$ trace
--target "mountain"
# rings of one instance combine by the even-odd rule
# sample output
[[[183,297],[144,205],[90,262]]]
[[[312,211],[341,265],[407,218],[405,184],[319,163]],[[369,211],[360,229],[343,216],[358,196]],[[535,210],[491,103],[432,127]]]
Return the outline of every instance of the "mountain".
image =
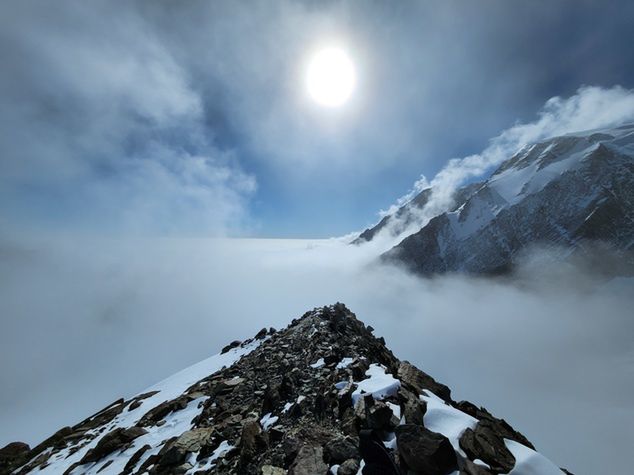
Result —
[[[413,271],[423,274],[434,274],[448,272],[464,272],[478,274],[494,274],[508,271],[533,247],[548,248],[554,258],[589,257],[600,255],[607,268],[604,256],[611,256],[609,272],[630,273],[634,267],[634,151],[634,124],[611,129],[566,135],[532,144],[501,164],[485,182],[463,188],[456,193],[453,208],[435,216],[416,232],[408,236],[382,256],[383,260],[403,263]],[[386,223],[398,216],[400,221],[412,220],[410,209],[421,209],[412,202],[428,202],[434,191],[428,188],[393,216],[382,219]],[[360,238],[372,239],[381,226],[376,227],[361,234]]]
[[[503,473],[553,475],[568,474],[534,450],[533,444],[502,419],[496,418],[485,409],[465,401],[453,401],[450,389],[408,362],[398,360],[379,338],[342,304],[311,310],[281,331],[263,329],[252,339],[227,345],[222,352],[184,370],[129,399],[120,399],[73,427],[65,427],[32,449],[17,441],[0,450],[0,469],[3,473],[78,474],[243,474],[282,475],[371,474],[482,475]]]

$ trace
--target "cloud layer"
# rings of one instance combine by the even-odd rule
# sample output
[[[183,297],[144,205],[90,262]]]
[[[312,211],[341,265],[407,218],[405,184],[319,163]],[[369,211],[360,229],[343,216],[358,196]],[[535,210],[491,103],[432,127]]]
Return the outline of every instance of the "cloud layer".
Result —
[[[399,358],[408,359],[453,388],[455,398],[480,403],[518,427],[550,458],[577,473],[619,473],[629,468],[628,449],[632,443],[632,406],[634,348],[630,336],[634,329],[630,311],[634,303],[631,279],[600,283],[580,278],[579,269],[543,269],[541,275],[528,274],[517,284],[457,277],[422,280],[394,268],[371,265],[371,254],[361,248],[329,241],[169,239],[151,240],[49,240],[4,242],[1,249],[0,313],[7,317],[0,336],[0,445],[16,438],[36,442],[60,427],[79,420],[121,396],[130,396],[168,375],[215,352],[232,339],[250,337],[264,326],[282,327],[311,307],[342,301],[382,335]]]

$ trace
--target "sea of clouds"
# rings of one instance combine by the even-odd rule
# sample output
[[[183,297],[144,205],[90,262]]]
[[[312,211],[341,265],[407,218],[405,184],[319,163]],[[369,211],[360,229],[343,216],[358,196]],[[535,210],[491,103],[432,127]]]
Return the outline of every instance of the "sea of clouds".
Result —
[[[230,340],[248,338],[264,326],[282,327],[312,307],[343,301],[366,323],[373,326],[399,358],[408,359],[453,389],[454,399],[467,399],[482,405],[522,430],[544,454],[576,473],[603,473],[606,466],[614,473],[626,470],[634,420],[634,354],[632,309],[634,281],[622,278],[606,281],[579,278],[579,269],[559,266],[557,271],[525,272],[520,279],[502,281],[453,276],[423,279],[396,268],[377,265],[369,248],[347,245],[344,240],[154,239],[56,238],[5,239],[0,248],[0,313],[4,316],[0,342],[0,445],[19,438],[34,444],[64,425],[75,423],[121,396],[130,396],[160,379],[214,353]]]

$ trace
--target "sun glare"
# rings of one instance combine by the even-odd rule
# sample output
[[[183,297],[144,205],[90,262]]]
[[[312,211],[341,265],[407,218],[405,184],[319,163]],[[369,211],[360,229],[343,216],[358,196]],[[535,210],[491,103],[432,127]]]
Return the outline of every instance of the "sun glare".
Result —
[[[348,100],[354,89],[356,81],[354,66],[346,52],[338,48],[329,48],[318,51],[310,62],[307,70],[306,83],[308,92],[313,100],[320,105],[327,107],[338,107],[344,104]]]

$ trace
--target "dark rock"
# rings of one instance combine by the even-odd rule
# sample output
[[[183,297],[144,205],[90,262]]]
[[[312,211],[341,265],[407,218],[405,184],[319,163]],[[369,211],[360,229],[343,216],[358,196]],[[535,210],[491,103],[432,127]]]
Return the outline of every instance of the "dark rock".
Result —
[[[391,408],[386,404],[380,401],[376,401],[367,411],[367,426],[372,429],[383,430],[389,431],[394,429],[399,424],[399,420],[395,417]]]
[[[260,340],[264,338],[267,334],[267,330],[266,328],[262,328],[255,336],[256,341],[257,340]]]
[[[242,343],[243,342],[239,340],[235,340],[233,341],[227,345],[221,350],[221,354],[222,354],[226,353],[232,349],[237,347],[241,345]]]
[[[139,420],[138,425],[143,427],[155,425],[165,417],[172,412],[184,409],[186,407],[190,400],[189,396],[184,395],[171,400],[166,401],[162,403],[150,410]]]
[[[130,474],[137,464],[145,452],[151,448],[151,445],[145,444],[132,455],[124,467],[123,471],[122,471],[121,475],[126,475]]]
[[[504,443],[504,439],[494,432],[489,425],[478,423],[475,430],[469,429],[465,430],[459,441],[461,447],[470,459],[480,459],[489,465],[492,471],[506,473],[510,471],[515,465],[515,459]]]
[[[423,389],[429,390],[439,397],[448,402],[451,401],[451,396],[450,389],[446,386],[435,381],[436,380],[408,362],[406,361],[402,361],[399,366],[397,376],[402,382],[412,387],[420,395]]]
[[[453,471],[457,470],[458,466],[455,452],[448,439],[442,435],[431,431],[421,426],[410,424],[405,424],[396,428],[397,445],[400,457],[411,470],[429,475],[445,475]]]
[[[401,400],[402,414],[405,419],[405,423],[410,424],[423,425],[424,417],[426,410],[426,403],[409,391],[403,388],[399,388],[399,399]]]
[[[471,461],[467,459],[462,459],[460,471],[460,475],[492,475],[492,473],[486,468]]]
[[[345,437],[337,437],[329,441],[324,447],[324,459],[329,465],[340,464],[349,459],[355,459],[359,458],[358,442],[351,437],[347,436]]]
[[[28,444],[21,442],[13,442],[0,449],[0,472],[9,473],[11,469],[21,465],[21,462],[25,460],[30,451],[30,447]]]
[[[360,453],[365,465],[364,464],[363,475],[400,475],[399,471],[393,459],[381,440],[374,430],[364,429],[359,432],[360,441],[359,445]]]
[[[129,428],[117,428],[113,430],[100,439],[96,446],[88,451],[80,461],[79,465],[98,461],[116,450],[120,450],[127,447],[133,440],[148,432],[143,428],[134,426]]]

